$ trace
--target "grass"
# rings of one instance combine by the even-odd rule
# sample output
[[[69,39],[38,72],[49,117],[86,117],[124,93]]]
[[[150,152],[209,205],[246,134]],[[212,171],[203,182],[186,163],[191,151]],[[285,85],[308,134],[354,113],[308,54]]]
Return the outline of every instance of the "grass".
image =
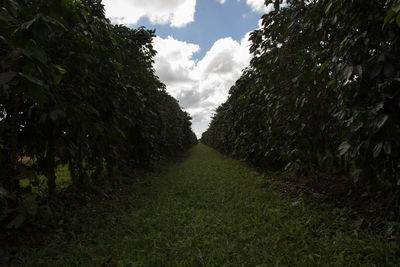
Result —
[[[68,165],[61,165],[56,168],[55,172],[56,176],[56,185],[58,189],[66,187],[72,184],[70,172],[68,168]],[[31,184],[31,180],[27,178],[23,179],[20,180],[20,186],[24,188],[29,186],[31,185],[32,187],[32,192],[36,193],[43,194],[45,195],[47,191],[47,178],[43,175],[42,174],[39,178],[39,185],[32,185]]]
[[[278,189],[281,185],[268,179],[237,161],[222,156],[215,151],[203,145],[199,145],[190,150],[190,156],[183,162],[165,166],[161,170],[135,182],[121,190],[118,198],[112,201],[90,204],[77,212],[72,223],[70,232],[61,232],[47,245],[39,249],[29,249],[17,254],[12,264],[27,266],[241,266],[354,266],[398,265],[399,261],[393,254],[393,250],[381,237],[357,230],[353,226],[331,219],[329,211],[318,210],[307,205],[300,199],[294,199],[281,193]]]

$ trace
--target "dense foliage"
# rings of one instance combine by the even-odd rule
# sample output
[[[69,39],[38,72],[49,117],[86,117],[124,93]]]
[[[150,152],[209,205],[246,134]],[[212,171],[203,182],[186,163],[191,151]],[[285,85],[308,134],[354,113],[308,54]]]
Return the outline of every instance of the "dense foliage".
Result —
[[[119,25],[113,25],[105,17],[101,0],[0,0],[0,197],[3,222],[9,222],[18,204],[34,202],[35,197],[26,192],[30,187],[20,189],[20,179],[29,177],[34,182],[39,175],[46,175],[50,197],[56,193],[55,169],[58,164],[69,164],[72,182],[80,188],[95,181],[105,171],[110,179],[114,177],[114,170],[124,166],[135,167],[146,165],[165,155],[173,155],[192,146],[197,140],[191,129],[191,119],[187,113],[181,110],[177,101],[166,93],[165,87],[154,74],[153,58],[156,53],[152,46],[153,31],[142,28],[132,29]],[[20,216],[9,223],[9,227],[17,227],[24,219]],[[20,163],[27,158],[32,158],[31,167]],[[38,208],[33,205],[27,212],[34,214]]]
[[[226,153],[249,160],[270,170],[285,170],[303,174],[317,171],[348,174],[356,184],[365,183],[372,185],[382,182],[397,192],[400,184],[400,0],[322,0],[316,1],[288,0],[286,6],[280,1],[269,0],[266,4],[274,2],[276,10],[263,16],[261,28],[251,33],[253,60],[250,65],[231,89],[229,99],[217,109],[209,128],[202,136],[202,142]]]

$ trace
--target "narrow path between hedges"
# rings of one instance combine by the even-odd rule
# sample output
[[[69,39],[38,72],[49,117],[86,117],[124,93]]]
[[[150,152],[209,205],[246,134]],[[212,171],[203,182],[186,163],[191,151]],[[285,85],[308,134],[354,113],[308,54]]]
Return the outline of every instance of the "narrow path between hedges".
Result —
[[[355,230],[350,226],[331,220],[329,211],[316,210],[304,204],[302,200],[283,195],[279,190],[281,184],[272,181],[241,163],[221,155],[213,149],[200,144],[191,149],[188,158],[181,162],[162,167],[160,172],[154,173],[122,190],[119,199],[89,206],[82,210],[75,223],[79,229],[73,233],[62,233],[46,246],[40,249],[26,251],[18,256],[17,264],[26,265],[131,266],[261,266],[284,265],[289,266],[342,265],[393,265],[396,261],[387,243],[380,239]]]

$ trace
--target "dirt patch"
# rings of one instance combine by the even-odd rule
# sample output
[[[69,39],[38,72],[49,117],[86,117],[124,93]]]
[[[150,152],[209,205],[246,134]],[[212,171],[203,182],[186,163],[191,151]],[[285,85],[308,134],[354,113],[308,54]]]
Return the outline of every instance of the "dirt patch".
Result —
[[[299,197],[305,199],[310,205],[327,210],[331,210],[332,214],[339,219],[355,225],[359,228],[373,232],[383,234],[387,237],[389,241],[398,240],[399,248],[399,257],[400,255],[400,186],[397,187],[396,191],[389,189],[374,189],[378,186],[371,186],[361,185],[355,186],[351,180],[347,178],[328,174],[304,176],[288,177],[278,172],[272,173],[253,163],[236,158],[234,158],[251,168],[255,169],[269,179],[284,183],[280,190],[285,194],[289,194],[294,197]],[[231,156],[221,153],[224,157],[233,158]]]
[[[36,158],[32,158],[24,156],[24,157],[18,159],[20,160],[18,160],[20,164],[27,166],[32,166],[35,162],[36,164],[37,159]]]
[[[284,194],[289,194],[295,197],[303,197],[309,204],[320,207],[330,209],[332,214],[343,220],[349,221],[360,228],[370,230],[374,232],[386,233],[390,232],[390,227],[393,223],[396,224],[400,222],[399,211],[398,195],[390,191],[376,190],[372,190],[365,187],[355,187],[349,180],[334,176],[330,177],[313,176],[307,177],[299,177],[286,179],[278,178],[268,175],[269,178],[283,182],[281,190]]]

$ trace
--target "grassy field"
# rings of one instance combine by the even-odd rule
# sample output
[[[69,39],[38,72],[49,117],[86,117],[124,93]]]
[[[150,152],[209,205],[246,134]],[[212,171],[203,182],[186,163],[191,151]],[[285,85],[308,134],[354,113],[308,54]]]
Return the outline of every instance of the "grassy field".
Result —
[[[13,264],[27,266],[344,266],[392,266],[398,264],[399,259],[393,256],[394,252],[384,240],[367,232],[359,231],[354,227],[332,219],[329,211],[317,210],[306,205],[302,200],[283,195],[277,189],[281,185],[277,182],[273,182],[237,161],[222,156],[215,151],[203,145],[198,145],[191,150],[188,158],[182,162],[162,167],[160,171],[143,178],[122,189],[118,198],[112,201],[87,205],[87,207],[77,212],[69,232],[61,232],[47,245],[39,249],[26,250],[18,254]]]

